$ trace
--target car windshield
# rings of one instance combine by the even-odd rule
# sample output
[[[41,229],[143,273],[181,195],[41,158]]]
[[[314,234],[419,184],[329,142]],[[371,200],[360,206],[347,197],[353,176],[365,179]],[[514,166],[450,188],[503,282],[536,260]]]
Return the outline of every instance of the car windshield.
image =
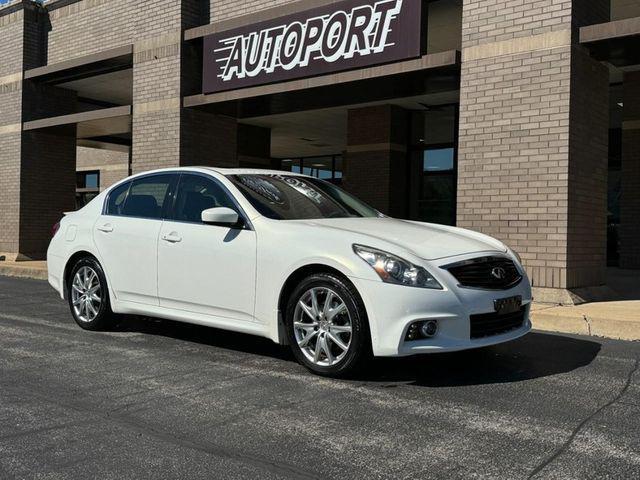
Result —
[[[256,210],[265,217],[278,220],[293,220],[362,217],[377,217],[381,215],[378,211],[328,182],[314,178],[290,175],[270,174],[243,174],[228,176]]]

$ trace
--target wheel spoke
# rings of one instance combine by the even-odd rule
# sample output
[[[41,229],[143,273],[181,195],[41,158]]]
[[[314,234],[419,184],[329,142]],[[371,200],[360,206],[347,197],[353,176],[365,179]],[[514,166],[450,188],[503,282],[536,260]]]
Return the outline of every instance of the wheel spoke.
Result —
[[[309,341],[316,337],[318,335],[318,331],[314,331],[306,335],[302,340],[298,342],[299,347],[302,348],[306,347],[308,345]],[[316,345],[316,349],[317,351],[317,347]]]
[[[330,327],[330,331],[337,333],[351,333],[353,328],[349,325],[336,325],[332,324]]]
[[[81,296],[79,296],[73,301],[73,305],[76,306],[80,304],[83,300]]]
[[[81,295],[84,294],[84,291],[74,282],[72,286],[73,290],[74,290]]]
[[[318,327],[318,323],[316,322],[310,323],[298,322],[294,322],[294,327],[302,329],[306,331],[313,330],[317,328]]]
[[[314,321],[316,320],[316,316],[313,312],[312,308],[310,307],[301,300],[300,299],[299,304],[299,305],[306,314]]]
[[[329,311],[327,315],[327,320],[331,321],[338,315],[347,310],[345,304],[341,302],[340,305],[337,306]]]
[[[330,346],[329,345],[327,341],[327,337],[323,336],[322,338],[321,336],[321,347],[324,352],[326,356],[328,364],[332,364],[334,362],[334,358],[331,352]]]
[[[310,291],[312,303],[312,310],[314,321],[320,312],[318,304],[317,294],[315,289],[311,289]]]
[[[338,336],[334,336],[332,333],[328,332],[327,337],[334,343],[343,351],[349,350],[348,349],[348,345],[345,344]]]
[[[317,363],[320,361],[321,345],[322,340],[323,339],[319,338],[318,339],[315,346],[314,357],[314,362]]]
[[[89,299],[86,304],[88,309],[87,317],[90,313],[92,316],[92,318],[96,316],[97,314],[98,313],[93,304]]]
[[[329,291],[328,291],[326,295],[326,296],[323,307],[323,314],[325,318],[328,318],[329,312],[330,314],[331,307],[332,301],[333,303],[334,296],[333,292]]]
[[[102,303],[101,302],[101,298],[98,295],[94,294],[89,297],[91,300],[92,301],[98,304]]]

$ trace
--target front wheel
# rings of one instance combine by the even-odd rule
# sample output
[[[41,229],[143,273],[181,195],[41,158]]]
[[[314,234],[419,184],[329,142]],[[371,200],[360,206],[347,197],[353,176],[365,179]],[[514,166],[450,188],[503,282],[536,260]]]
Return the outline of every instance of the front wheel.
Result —
[[[299,362],[315,373],[322,375],[336,377],[346,376],[355,373],[371,356],[370,336],[366,312],[362,301],[354,286],[340,277],[332,274],[322,273],[311,275],[303,280],[294,291],[289,299],[286,312],[287,332],[293,353]]]

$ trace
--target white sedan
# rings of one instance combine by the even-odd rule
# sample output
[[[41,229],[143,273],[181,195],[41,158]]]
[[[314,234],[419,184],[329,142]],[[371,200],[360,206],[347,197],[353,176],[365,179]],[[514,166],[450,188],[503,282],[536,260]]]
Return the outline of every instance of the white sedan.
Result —
[[[518,256],[501,242],[482,234],[457,228],[389,218],[330,183],[311,177],[280,171],[204,168],[176,168],[135,175],[113,186],[77,212],[67,214],[57,226],[48,251],[49,282],[69,304],[74,320],[85,330],[107,329],[117,314],[135,314],[170,319],[263,336],[290,346],[299,362],[318,374],[336,376],[352,373],[372,356],[398,356],[469,349],[510,341],[530,331],[531,286]]]

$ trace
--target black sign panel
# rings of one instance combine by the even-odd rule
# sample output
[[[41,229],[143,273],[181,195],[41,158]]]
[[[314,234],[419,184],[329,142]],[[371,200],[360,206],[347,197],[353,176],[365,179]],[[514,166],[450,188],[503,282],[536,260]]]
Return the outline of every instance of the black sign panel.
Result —
[[[419,57],[421,52],[421,0],[345,0],[291,15],[239,28],[217,33],[204,38],[203,83],[203,93],[210,93],[330,73]]]

